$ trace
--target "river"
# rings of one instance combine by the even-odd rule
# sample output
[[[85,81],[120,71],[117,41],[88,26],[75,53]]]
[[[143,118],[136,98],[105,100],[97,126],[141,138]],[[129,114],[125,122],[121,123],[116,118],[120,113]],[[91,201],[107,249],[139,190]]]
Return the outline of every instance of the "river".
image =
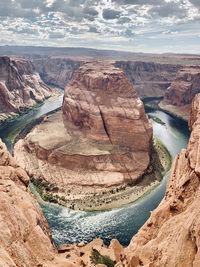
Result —
[[[83,241],[88,242],[97,237],[102,238],[107,245],[111,239],[116,238],[124,245],[128,245],[132,237],[145,222],[148,218],[151,211],[157,207],[163,197],[168,179],[168,174],[166,174],[158,187],[142,198],[135,202],[124,207],[103,212],[87,212],[70,210],[64,207],[40,201],[41,206],[48,221],[52,231],[54,241],[58,245],[62,243],[77,243]],[[159,118],[163,123],[162,124],[152,120],[154,136],[161,140],[171,154],[173,159],[179,152],[182,148],[186,147],[188,141],[189,135],[187,124],[183,121],[173,117],[161,111],[155,110],[157,111],[148,111],[148,115]],[[2,129],[0,129],[0,136],[7,145],[10,151],[12,148],[12,141],[13,136],[28,124],[35,119],[61,106],[62,102],[62,95],[48,100],[42,105],[35,108],[26,114],[17,118],[8,124]]]

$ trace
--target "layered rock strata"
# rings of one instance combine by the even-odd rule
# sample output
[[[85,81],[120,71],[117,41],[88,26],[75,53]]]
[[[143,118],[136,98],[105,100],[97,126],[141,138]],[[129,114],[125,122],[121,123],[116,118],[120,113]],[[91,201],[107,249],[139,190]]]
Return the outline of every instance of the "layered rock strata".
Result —
[[[187,149],[183,149],[180,154],[176,157],[172,168],[169,182],[165,196],[158,208],[152,212],[150,218],[133,239],[126,252],[126,256],[130,265],[135,267],[140,266],[153,266],[158,267],[162,266],[169,267],[173,266],[182,267],[186,267],[191,266],[195,267],[200,266],[200,260],[199,245],[200,239],[199,235],[200,229],[200,209],[199,205],[200,197],[200,177],[199,154],[200,136],[199,132],[200,126],[200,95],[198,94],[194,99],[192,106],[190,117],[190,123],[191,135]]]
[[[36,199],[29,189],[29,178],[27,174],[22,168],[17,165],[15,161],[8,152],[5,146],[0,139],[0,267],[66,267],[89,266],[93,267],[98,266],[91,261],[94,250],[99,252],[104,257],[108,257],[113,263],[117,261],[118,251],[123,250],[122,246],[116,241],[113,241],[108,249],[101,240],[98,239],[93,241],[88,245],[80,244],[68,246],[63,244],[59,250],[56,249],[53,244],[49,227]]]
[[[64,89],[67,84],[72,78],[74,71],[79,68],[80,65],[82,61],[77,59],[72,60],[72,59],[67,58],[63,57],[59,57],[53,56],[55,57],[39,58],[35,58],[33,61],[35,67],[38,72],[42,78],[45,83],[57,86]]]
[[[32,63],[26,60],[19,59],[6,57],[0,57],[0,120],[3,120],[12,115],[22,112],[47,98],[51,96],[52,90],[43,83],[38,73],[36,72]]]
[[[50,232],[46,221],[36,200],[30,192],[28,188],[29,178],[24,170],[18,166],[14,160],[7,151],[5,145],[0,141],[0,266],[6,267],[15,266],[25,267],[30,266],[38,266],[43,264],[44,262],[53,260],[55,252],[54,248],[52,244]]]
[[[167,89],[171,84],[171,83],[175,78],[177,72],[181,67],[180,65],[170,64],[161,64],[154,62],[131,61],[117,61],[115,65],[123,69],[126,75],[130,81],[132,83],[140,98],[159,97],[163,97],[165,94]]]
[[[123,69],[126,75],[130,81],[133,85],[138,94],[140,98],[151,97],[163,97],[165,94],[167,89],[171,84],[171,82],[175,79],[176,73],[181,67],[181,65],[171,64],[162,64],[154,62],[134,61],[116,61],[116,66]],[[65,88],[68,82],[72,79],[74,71],[83,63],[83,59],[74,58],[70,58],[55,56],[48,56],[50,57],[36,58],[33,61],[33,62],[38,72],[44,81],[48,84],[52,84],[61,88]]]
[[[178,71],[178,72],[175,79],[167,90],[164,99],[165,100],[161,102],[160,106],[165,109],[186,119],[190,118],[189,117],[189,113],[190,107],[192,100],[196,94],[200,92],[200,67],[198,66],[191,66],[193,67],[188,66],[190,67],[185,67]]]
[[[85,63],[75,72],[74,77],[65,90],[62,111],[45,118],[42,124],[35,127],[25,139],[18,142],[15,147],[16,160],[27,170],[30,175],[36,179],[44,182],[45,191],[54,193],[51,198],[56,196],[59,203],[82,209],[90,209],[91,201],[98,209],[102,207],[111,208],[114,200],[118,206],[117,198],[122,194],[116,190],[116,186],[120,188],[139,183],[144,178],[144,174],[152,175],[151,178],[146,177],[143,185],[148,185],[157,178],[150,164],[150,157],[152,145],[152,127],[145,113],[143,105],[132,86],[122,71],[110,63],[101,62]],[[133,200],[123,196],[123,204]],[[137,193],[144,188],[136,187]],[[130,193],[135,194],[130,187]],[[105,203],[101,202],[106,197]],[[94,198],[94,193],[96,197],[96,204]],[[77,200],[75,206],[73,200]]]

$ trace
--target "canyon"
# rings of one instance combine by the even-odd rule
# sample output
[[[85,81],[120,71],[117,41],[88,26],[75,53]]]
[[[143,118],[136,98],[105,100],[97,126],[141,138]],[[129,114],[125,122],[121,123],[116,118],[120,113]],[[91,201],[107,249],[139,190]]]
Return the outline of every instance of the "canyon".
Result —
[[[134,85],[134,87],[137,92],[139,97],[143,98],[148,97],[163,97],[167,89],[175,78],[177,72],[182,66],[178,64],[163,64],[155,62],[135,61],[116,61],[115,66],[123,69],[130,82]],[[61,88],[64,88],[71,79],[72,79],[74,71],[78,69],[78,67],[86,61],[91,61],[95,59],[89,58],[69,58],[62,56],[50,56],[48,57],[36,57],[33,59],[33,63],[36,69],[44,81],[48,84],[52,84]]]
[[[200,106],[199,82],[200,71],[198,66],[183,67],[179,64],[116,61],[92,62],[90,58],[86,63],[82,58],[71,59],[51,57],[28,61],[20,58],[2,57],[0,67],[0,105],[2,109],[1,118],[5,119],[31,107],[53,94],[51,89],[40,79],[62,88],[68,83],[65,89],[62,110],[45,116],[40,124],[35,126],[27,136],[17,142],[14,151],[14,159],[8,152],[4,144],[0,141],[0,261],[0,266],[35,267],[56,267],[108,266],[104,264],[95,264],[93,255],[99,255],[103,262],[110,262],[111,266],[122,267],[146,267],[175,266],[179,267],[200,266],[199,245],[199,200],[200,196],[199,169],[199,150]],[[143,105],[137,94],[143,97],[165,97],[159,105],[170,112],[189,120],[191,134],[188,146],[178,154],[173,164],[165,196],[159,206],[153,211],[145,224],[133,238],[129,246],[125,248],[116,240],[112,240],[109,246],[104,245],[102,240],[96,239],[87,245],[83,243],[70,245],[64,244],[58,248],[55,247],[48,224],[36,199],[30,190],[30,179],[34,182],[43,199],[75,209],[111,209],[135,200],[156,186],[161,178],[160,174],[163,170],[163,164],[152,145],[152,127],[145,113]]]
[[[159,182],[163,168],[158,155],[153,146],[152,137],[152,127],[145,113],[143,103],[137,96],[136,92],[121,69],[115,67],[113,62],[89,62],[82,65],[74,74],[73,78],[65,89],[62,110],[52,115],[48,116],[23,139],[19,140],[15,146],[14,151],[16,161],[28,172],[42,192],[43,197],[75,209],[109,209],[133,201]]]
[[[13,58],[5,56],[0,57],[0,120],[1,122],[6,120],[33,107],[35,105],[42,102],[53,94],[53,90],[48,87],[41,79],[39,75],[35,70],[33,64],[29,61],[17,58]]]
[[[140,98],[161,97],[165,95],[167,89],[175,78],[176,73],[182,66],[175,64],[162,64],[154,62],[128,61],[117,61],[115,65],[123,69],[126,75],[130,81],[134,86]]]
[[[81,266],[93,266],[89,258],[95,250],[99,251],[104,257],[108,256],[117,267],[162,266],[176,266],[180,267],[199,266],[199,214],[199,164],[198,160],[199,156],[199,136],[200,114],[200,95],[196,95],[192,103],[190,118],[191,137],[187,148],[182,150],[175,160],[171,172],[170,178],[165,196],[157,209],[153,211],[146,223],[133,238],[129,246],[125,249],[114,239],[108,248],[98,239],[87,245],[82,244],[72,245],[64,245],[59,248],[59,255],[52,243],[46,222],[34,197],[27,188],[29,181],[27,174],[16,164],[14,160],[7,152],[5,146],[1,143],[1,187],[0,187],[3,206],[1,213],[3,219],[1,222],[5,224],[1,233],[1,262],[2,266],[39,266],[42,264],[49,267],[58,266],[68,267]],[[3,239],[5,235],[7,227],[17,227],[18,230],[20,225],[20,229],[24,230],[24,225],[27,225],[25,233],[17,237],[17,243],[20,242],[20,248],[16,249],[15,241],[8,250],[7,237]],[[14,228],[11,236],[9,240],[16,240],[15,236],[18,231]],[[34,216],[27,216],[27,205]],[[13,210],[13,202],[19,205]],[[18,218],[14,225],[8,222],[12,222]],[[4,208],[8,206],[6,214]],[[35,234],[37,238],[32,238]],[[35,242],[30,242],[33,240],[38,240]],[[14,245],[14,255],[12,250]],[[25,255],[24,251],[28,251]]]

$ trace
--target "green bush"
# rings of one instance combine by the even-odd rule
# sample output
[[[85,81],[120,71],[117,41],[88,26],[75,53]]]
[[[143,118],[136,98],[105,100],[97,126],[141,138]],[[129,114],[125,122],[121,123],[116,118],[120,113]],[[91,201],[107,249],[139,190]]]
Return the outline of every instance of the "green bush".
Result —
[[[99,253],[100,252],[95,249],[93,249],[92,253],[90,258],[91,258],[92,263],[97,264],[103,264],[107,266],[108,267],[114,267],[115,264],[116,263],[107,256],[104,256]]]

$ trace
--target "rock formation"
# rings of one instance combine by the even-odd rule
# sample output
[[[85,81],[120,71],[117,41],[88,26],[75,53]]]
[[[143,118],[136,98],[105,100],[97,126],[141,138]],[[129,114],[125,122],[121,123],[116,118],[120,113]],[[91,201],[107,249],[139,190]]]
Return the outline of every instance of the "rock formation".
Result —
[[[173,81],[171,85],[168,89],[165,95],[165,99],[164,100],[168,103],[177,106],[183,106],[191,103],[195,95],[200,92],[200,67],[196,66],[192,67],[186,67],[179,70],[174,81]]]
[[[72,76],[75,70],[80,66],[81,62],[80,60],[75,59],[73,60],[68,58],[62,57],[58,57],[54,56],[56,57],[39,58],[35,58],[33,62],[36,69],[45,83],[57,86],[64,89],[67,84],[72,78]]]
[[[176,73],[181,67],[181,65],[171,64],[162,64],[154,62],[132,61],[117,61],[116,66],[123,69],[126,75],[134,87],[140,97],[162,97],[165,95],[166,89],[170,86],[171,82],[175,79]],[[64,88],[71,79],[75,70],[83,63],[83,59],[73,58],[71,59],[63,57],[55,56],[48,56],[50,57],[35,58],[33,62],[38,72],[42,78],[47,84],[51,84]]]
[[[185,67],[178,71],[178,72],[175,79],[172,83],[171,85],[166,92],[164,99],[165,100],[161,102],[160,106],[165,109],[183,117],[187,119],[188,119],[189,115],[190,105],[195,95],[200,92],[200,67],[198,66],[193,66],[189,67]]]
[[[47,223],[36,200],[28,190],[29,178],[24,170],[19,167],[7,151],[5,145],[0,141],[0,266],[6,267],[9,266],[18,266],[22,267],[31,266],[38,266],[46,261],[53,259],[55,253]]]
[[[0,211],[0,246],[0,265],[5,266],[29,266],[62,267],[94,266],[90,261],[92,251],[97,250],[103,255],[109,255],[112,261],[116,263],[115,267],[170,267],[174,266],[179,267],[200,266],[200,255],[199,251],[200,243],[200,168],[199,164],[200,126],[200,93],[193,99],[189,123],[191,131],[191,135],[187,149],[183,149],[174,161],[166,193],[158,208],[154,210],[146,223],[133,238],[129,246],[124,250],[117,241],[112,241],[109,248],[104,247],[101,240],[96,240],[85,246],[81,244],[69,246],[63,245],[57,254],[52,245],[48,229],[37,203],[27,188],[28,178],[25,172],[18,167],[3,145],[0,146],[0,196],[1,200]],[[29,153],[35,159],[34,163],[37,168],[45,165],[48,160],[48,166],[60,159],[61,163],[70,162],[65,151],[76,152],[70,154],[72,159],[70,163],[73,167],[74,157],[77,153],[78,149],[77,144],[84,144],[87,153],[91,153],[86,137],[90,140],[90,144],[103,144],[103,148],[110,143],[114,146],[120,141],[112,136],[112,119],[107,123],[106,117],[111,114],[116,119],[119,115],[122,107],[131,118],[128,109],[128,105],[124,106],[125,100],[138,102],[135,93],[127,82],[125,87],[116,85],[124,81],[116,77],[123,77],[123,73],[117,68],[101,65],[94,71],[92,63],[82,66],[76,73],[73,80],[66,89],[63,108],[65,127],[56,130],[59,125],[59,114],[45,119],[44,124],[33,130],[39,135],[44,129],[50,129],[44,133],[49,135],[52,143],[44,148],[46,137],[43,132],[43,140],[39,139],[37,135],[30,134],[25,141],[21,140],[17,145],[19,156],[30,160]],[[121,107],[113,114],[109,107],[117,104],[114,92],[108,107],[94,110],[87,102],[88,95],[92,106],[93,101],[101,106],[108,105],[108,100],[104,97],[104,89],[108,94],[111,89],[109,85],[111,82],[121,95],[120,87],[126,91],[128,98],[125,98]],[[55,146],[55,141],[60,133],[58,151],[52,155],[51,146]],[[72,145],[66,150],[66,140],[63,136],[64,132],[70,144],[72,136],[76,136]],[[55,168],[45,169],[51,172],[51,179],[56,173],[55,169],[62,169],[57,163]],[[82,115],[89,111],[80,124],[78,113]],[[66,154],[65,159],[60,157],[59,149]],[[49,128],[51,121],[58,122],[54,127]],[[127,141],[122,140],[121,144],[123,148],[127,146]],[[97,121],[93,130],[88,126]],[[100,122],[104,125],[104,131],[100,131]],[[143,124],[148,126],[148,121],[144,119]],[[101,114],[102,109],[104,119],[100,120]],[[81,161],[81,154],[76,163]],[[82,92],[80,88],[84,89],[84,99]],[[89,88],[95,88],[91,92]],[[130,145],[130,151],[134,149]],[[95,116],[100,119],[94,120]],[[90,162],[94,160],[89,157]],[[106,113],[107,109],[111,112]]]
[[[115,201],[115,205],[119,205],[115,193],[116,187],[124,188],[128,184],[135,184],[142,180],[145,173],[153,174],[151,178],[146,177],[145,183],[149,184],[158,178],[153,172],[150,162],[150,156],[152,145],[152,127],[145,113],[143,105],[132,86],[121,69],[115,68],[113,64],[106,62],[93,62],[82,65],[75,73],[73,79],[66,88],[64,98],[62,110],[63,115],[59,112],[46,118],[43,123],[34,128],[31,132],[25,139],[18,142],[15,147],[15,155],[17,162],[26,169],[31,176],[46,182],[45,185],[47,191],[53,191],[48,188],[54,187],[54,191],[53,198],[59,196],[59,202],[74,208],[89,209],[93,207],[90,202],[97,208],[101,208],[100,205],[106,205],[106,208],[113,207],[110,203]],[[102,194],[107,192],[107,199],[104,204],[100,203],[103,199]],[[127,203],[128,199],[123,199],[123,203]],[[77,197],[77,204],[73,204]],[[94,202],[94,193],[97,203]],[[134,192],[129,191],[129,195]]]
[[[104,246],[102,240],[97,239],[87,245],[82,244],[72,245],[70,246],[64,245],[57,251],[53,244],[49,227],[38,203],[34,196],[30,191],[28,187],[29,183],[29,178],[26,172],[20,167],[16,163],[7,150],[5,146],[0,139],[0,267],[66,267],[89,266],[93,267],[97,265],[92,264],[90,256],[91,256],[94,249],[98,250],[103,255],[109,255],[114,262],[117,258],[117,254],[115,251],[124,250],[117,241],[113,241],[108,249]]]
[[[193,100],[190,118],[190,123],[191,135],[187,149],[183,149],[180,154],[176,157],[172,168],[169,182],[165,196],[158,208],[153,211],[149,219],[136,236],[133,237],[132,241],[127,250],[126,253],[130,266],[138,267],[141,266],[153,266],[158,267],[162,266],[169,267],[173,266],[182,267],[186,267],[191,266],[195,267],[200,266],[200,255],[199,251],[200,243],[200,238],[199,234],[200,230],[200,208],[199,204],[200,198],[200,168],[199,164],[200,116],[200,95],[198,94]]]
[[[14,114],[21,112],[33,106],[37,103],[41,102],[52,94],[52,90],[44,84],[40,78],[39,74],[35,72],[34,68],[31,62],[24,60],[20,59],[16,59],[8,57],[0,57],[0,120],[6,119],[9,115],[9,113]]]
[[[162,64],[153,62],[131,61],[117,61],[115,65],[123,69],[126,75],[134,86],[134,87],[138,94],[141,98],[150,97],[163,97],[165,94],[167,89],[176,76],[176,72],[182,67],[180,65],[170,64]]]

